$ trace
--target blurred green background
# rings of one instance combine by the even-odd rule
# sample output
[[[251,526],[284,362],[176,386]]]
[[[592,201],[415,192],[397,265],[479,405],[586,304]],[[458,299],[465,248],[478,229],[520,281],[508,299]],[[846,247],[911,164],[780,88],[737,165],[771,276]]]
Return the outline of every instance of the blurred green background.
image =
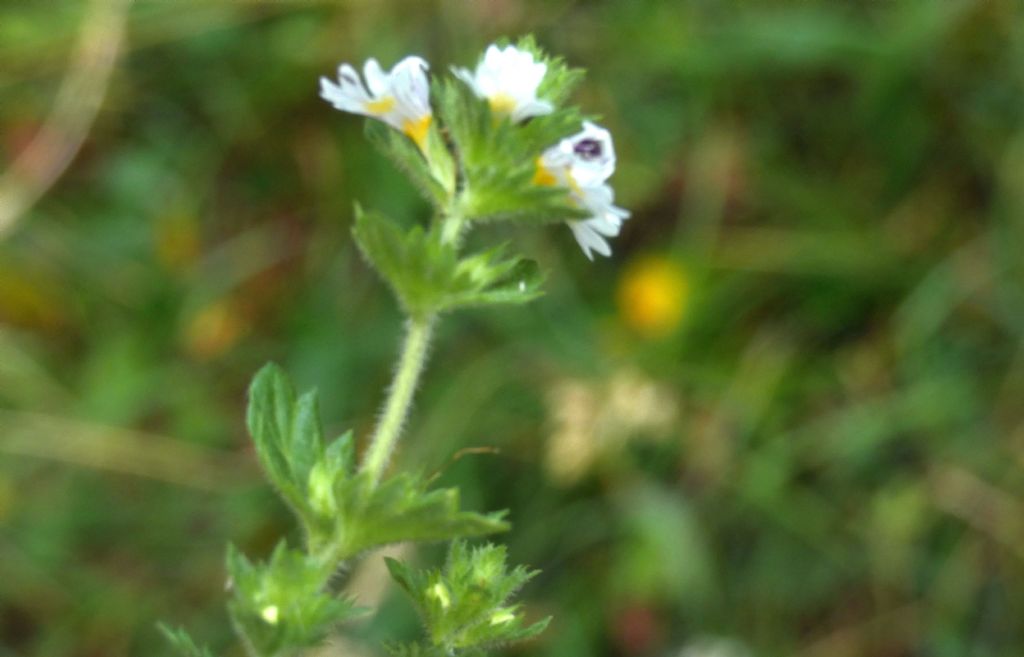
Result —
[[[225,657],[239,655],[222,609],[226,541],[259,558],[294,524],[259,474],[243,426],[245,387],[259,365],[276,359],[305,387],[320,387],[328,430],[365,435],[372,426],[402,328],[395,303],[355,251],[349,234],[354,200],[412,221],[428,214],[407,183],[361,140],[362,120],[334,111],[317,97],[317,78],[348,62],[422,54],[440,71],[470,63],[492,39],[534,32],[543,46],[590,72],[576,99],[614,132],[618,151],[617,199],[634,212],[608,261],[587,262],[563,225],[534,230],[484,227],[480,241],[510,240],[549,271],[548,295],[523,309],[460,313],[444,322],[399,459],[461,486],[470,509],[511,508],[510,558],[544,570],[523,594],[532,616],[555,615],[549,631],[514,653],[544,656],[813,657],[1008,656],[1024,655],[1024,11],[1018,0],[733,2],[629,0],[217,1],[6,1],[0,5],[0,222],[0,655],[169,655],[154,622],[181,623]],[[353,572],[353,587],[382,611],[324,650],[325,655],[380,655],[379,640],[418,632],[410,606],[369,561]]]

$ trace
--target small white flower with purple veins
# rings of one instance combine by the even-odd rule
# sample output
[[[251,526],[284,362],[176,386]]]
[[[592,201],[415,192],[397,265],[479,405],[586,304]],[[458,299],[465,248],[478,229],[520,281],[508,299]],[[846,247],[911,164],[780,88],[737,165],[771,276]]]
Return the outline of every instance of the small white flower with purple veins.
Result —
[[[630,212],[614,205],[614,194],[612,188],[605,183],[614,171],[616,163],[614,148],[610,133],[605,129],[591,122],[584,122],[582,131],[561,141],[549,149],[538,159],[534,182],[539,185],[560,186],[568,188],[573,202],[587,210],[593,216],[582,220],[571,220],[567,222],[581,248],[588,259],[593,259],[592,251],[610,257],[611,249],[606,238],[618,236],[622,222],[629,218]]]
[[[473,73],[465,68],[452,68],[453,73],[468,84],[478,97],[486,99],[494,113],[510,117],[512,121],[517,122],[532,117],[551,113],[554,108],[550,102],[537,98],[537,91],[547,72],[547,64],[535,60],[533,54],[510,45],[503,48],[490,45]]]
[[[371,58],[365,63],[363,71],[365,83],[351,65],[344,63],[338,68],[338,84],[322,76],[320,83],[320,95],[337,109],[367,116],[383,121],[410,137],[420,148],[424,149],[429,128],[433,118],[429,100],[429,84],[426,73],[428,63],[420,57],[409,56],[398,62],[389,72],[384,72],[376,59]]]
[[[611,176],[615,169],[616,159],[613,143],[609,131],[589,121],[584,121],[582,130],[577,134],[562,140],[543,154],[538,165],[538,177],[547,176],[554,179],[552,184],[557,183],[572,189],[602,184]]]

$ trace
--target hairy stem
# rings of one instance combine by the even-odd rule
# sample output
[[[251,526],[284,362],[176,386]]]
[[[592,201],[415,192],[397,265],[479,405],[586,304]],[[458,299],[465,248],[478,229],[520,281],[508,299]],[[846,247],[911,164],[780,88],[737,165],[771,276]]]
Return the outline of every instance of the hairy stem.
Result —
[[[436,316],[432,314],[421,318],[412,317],[408,321],[406,334],[396,371],[381,418],[372,437],[361,466],[361,470],[369,474],[371,486],[377,485],[389,461],[411,407],[414,393],[424,366]],[[455,250],[466,227],[457,196],[449,199],[447,211],[442,215],[442,243]]]
[[[411,407],[413,396],[427,356],[427,351],[433,328],[434,316],[429,316],[424,318],[409,320],[400,358],[381,418],[373,435],[362,464],[362,470],[370,475],[371,484],[377,485],[389,460]]]

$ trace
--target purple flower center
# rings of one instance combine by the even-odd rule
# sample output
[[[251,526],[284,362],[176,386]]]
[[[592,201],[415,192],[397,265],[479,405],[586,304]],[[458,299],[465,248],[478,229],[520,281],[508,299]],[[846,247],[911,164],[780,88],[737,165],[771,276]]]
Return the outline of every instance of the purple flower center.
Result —
[[[585,160],[592,160],[602,157],[602,145],[597,139],[587,138],[580,141],[574,145],[574,153]]]

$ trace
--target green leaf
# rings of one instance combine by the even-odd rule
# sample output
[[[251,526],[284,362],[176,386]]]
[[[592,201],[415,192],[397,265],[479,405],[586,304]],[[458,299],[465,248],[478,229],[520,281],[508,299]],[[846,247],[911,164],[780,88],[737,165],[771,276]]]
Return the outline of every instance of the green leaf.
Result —
[[[460,510],[458,490],[454,489],[428,490],[424,478],[408,474],[401,474],[374,485],[356,469],[353,435],[350,431],[328,445],[324,445],[316,395],[312,391],[297,397],[288,376],[276,365],[270,363],[258,373],[251,386],[248,422],[261,460],[275,484],[302,522],[311,552],[329,566],[373,547],[404,541],[437,541],[484,535],[508,529],[500,514],[479,514]],[[231,573],[248,574],[252,567],[239,552],[232,550],[227,554]],[[500,274],[506,265],[493,266]],[[497,287],[492,294],[501,295]]]
[[[157,627],[179,654],[183,657],[213,657],[213,655],[205,646],[199,647],[187,632],[182,628],[173,629],[165,624],[159,622]]]
[[[445,307],[461,307],[494,304],[517,304],[527,302],[541,295],[544,278],[535,262],[517,257],[502,259],[503,246],[482,253],[464,258],[457,263]]]
[[[392,657],[448,657],[443,652],[434,647],[417,642],[411,643],[402,643],[388,642],[383,645],[386,652]]]
[[[582,69],[568,67],[563,58],[551,56],[539,47],[533,35],[527,35],[517,41],[516,47],[534,54],[536,60],[544,62],[547,66],[547,71],[537,91],[538,97],[548,100],[557,106],[565,102],[584,77],[585,73]]]
[[[445,287],[454,258],[442,244],[439,235],[434,231],[428,233],[418,226],[404,232],[394,223],[379,213],[362,211],[357,206],[354,236],[364,255],[392,288],[405,311],[416,318],[435,311],[439,297]]]
[[[401,473],[382,482],[374,489],[369,490],[364,477],[360,475],[339,483],[337,493],[343,522],[330,540],[346,555],[354,555],[374,547],[405,541],[432,542],[448,540],[461,537],[475,537],[505,531],[510,527],[503,520],[504,512],[482,514],[460,510],[459,493],[456,488],[428,490],[423,477],[407,473]]]
[[[545,223],[585,219],[592,215],[587,210],[573,203],[569,191],[564,188],[538,185],[531,182],[535,171],[531,169],[517,176],[507,175],[503,176],[496,170],[492,172],[477,172],[473,178],[473,183],[468,189],[463,201],[465,214],[474,221],[482,222],[503,221]]]
[[[324,451],[322,434],[319,421],[317,396],[313,390],[296,400],[294,389],[281,368],[271,362],[259,371],[250,386],[247,425],[254,441],[259,459],[271,480],[285,499],[301,514],[308,508],[305,492],[309,473]]]
[[[393,559],[386,560],[391,576],[411,597],[425,624],[430,644],[448,654],[457,651],[481,651],[538,634],[547,626],[550,618],[524,627],[521,605],[510,604],[509,599],[522,585],[536,574],[521,567],[506,569],[506,553],[503,546],[487,545],[471,549],[462,541],[453,541],[443,570],[414,571],[405,564]]]
[[[394,291],[402,307],[414,318],[462,307],[502,303],[522,303],[539,296],[542,277],[533,263],[517,257],[502,259],[500,248],[459,259],[454,246],[443,244],[437,228],[427,232],[416,226],[405,233],[395,224],[379,213],[364,213],[358,207],[354,235],[363,253]]]
[[[288,456],[291,463],[292,474],[296,482],[301,482],[307,480],[311,469],[318,460],[322,457],[324,449],[322,430],[320,424],[318,397],[316,391],[307,391],[295,402],[290,436],[291,444],[288,449]]]
[[[253,380],[249,390],[249,402],[247,410],[247,425],[254,442],[259,459],[270,479],[285,499],[294,506],[301,507],[302,499],[293,476],[287,449],[291,441],[289,437],[292,427],[292,408],[294,404],[294,392],[282,371],[277,365],[270,363],[263,367]]]
[[[440,151],[443,147],[443,141],[433,125],[428,133],[428,153],[431,157],[430,164],[414,143],[406,136],[380,121],[368,120],[365,127],[365,133],[370,143],[389,159],[403,172],[426,199],[439,209],[444,207],[447,202],[450,192],[454,190],[454,167],[449,154],[447,162]]]
[[[445,196],[442,202],[446,202],[455,195],[457,183],[457,171],[455,162],[443,135],[436,122],[431,124],[427,135],[426,150],[426,155],[431,174],[444,190]]]
[[[252,564],[234,546],[229,546],[227,558],[232,594],[228,606],[234,625],[260,655],[276,655],[315,645],[322,641],[335,625],[365,613],[349,598],[338,598],[327,594],[324,590],[334,570],[334,564],[327,564],[303,552],[290,549],[281,541],[265,564]]]

